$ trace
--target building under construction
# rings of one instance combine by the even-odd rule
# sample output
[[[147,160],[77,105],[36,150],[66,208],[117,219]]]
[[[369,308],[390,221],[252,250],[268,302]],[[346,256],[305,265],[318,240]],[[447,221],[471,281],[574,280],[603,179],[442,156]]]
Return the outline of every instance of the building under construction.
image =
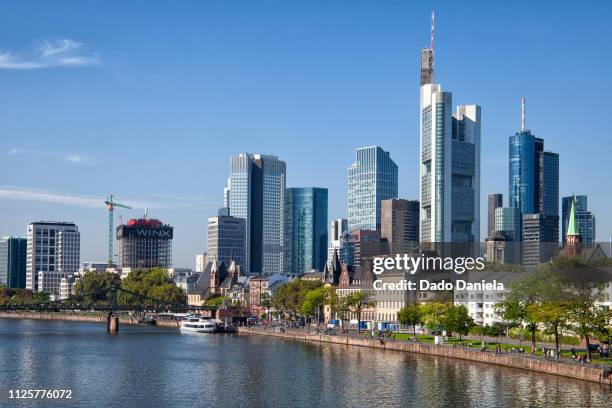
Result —
[[[172,268],[172,249],[173,227],[158,220],[142,218],[140,219],[131,219],[125,224],[119,225],[116,229],[116,234],[118,245],[118,254],[120,267],[125,268],[151,268],[155,267],[168,268]]]

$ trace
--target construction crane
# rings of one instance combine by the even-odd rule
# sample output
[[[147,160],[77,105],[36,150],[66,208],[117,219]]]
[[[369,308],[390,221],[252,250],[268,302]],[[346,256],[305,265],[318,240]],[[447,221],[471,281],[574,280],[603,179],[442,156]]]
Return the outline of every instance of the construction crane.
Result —
[[[108,237],[108,267],[112,267],[113,263],[113,236],[114,222],[113,218],[114,208],[116,207],[128,209],[133,209],[130,206],[116,202],[112,194],[111,194],[104,203],[106,204],[109,212]]]

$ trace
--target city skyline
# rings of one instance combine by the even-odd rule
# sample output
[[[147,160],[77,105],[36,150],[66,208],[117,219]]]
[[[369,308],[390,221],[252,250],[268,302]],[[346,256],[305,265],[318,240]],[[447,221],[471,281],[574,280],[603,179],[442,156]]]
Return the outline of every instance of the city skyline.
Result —
[[[255,42],[246,38],[254,32],[269,41],[273,31],[251,22],[234,32],[226,52],[216,48],[226,40],[204,41],[201,51],[214,50],[221,68],[197,57],[185,64],[159,62],[154,51],[169,51],[175,40],[210,38],[225,32],[222,23],[230,14],[220,6],[205,7],[197,16],[221,21],[200,32],[185,13],[186,26],[143,33],[124,43],[102,38],[110,32],[103,26],[98,36],[86,24],[100,28],[101,21],[62,21],[63,29],[44,19],[44,4],[39,15],[31,16],[16,5],[1,35],[0,83],[9,101],[0,108],[3,116],[0,167],[1,235],[25,236],[27,224],[41,219],[75,222],[82,234],[82,261],[103,261],[106,257],[106,216],[102,199],[111,192],[138,209],[118,212],[124,219],[135,218],[148,206],[153,216],[175,226],[175,266],[191,266],[205,245],[207,220],[223,205],[221,193],[226,181],[229,157],[245,150],[276,155],[287,163],[287,186],[318,186],[329,189],[329,219],[346,218],[346,169],[353,161],[355,147],[378,145],[389,151],[399,167],[399,198],[418,199],[418,112],[419,50],[428,43],[429,15],[432,7],[391,5],[386,9],[373,8],[381,23],[369,25],[371,32],[363,33],[358,28],[374,10],[369,6],[356,7],[337,29],[331,23],[340,13],[331,5],[328,16],[313,7],[299,17],[279,5],[266,17],[267,6],[243,5],[278,25],[277,29],[289,34],[287,39],[256,49],[266,57],[245,72],[235,64],[254,52]],[[515,10],[482,5],[471,16],[451,6],[436,7],[436,80],[461,98],[456,103],[477,102],[483,108],[480,199],[481,241],[486,235],[486,194],[507,191],[507,137],[520,128],[520,96],[528,96],[527,123],[561,158],[559,195],[588,194],[590,210],[597,216],[597,240],[607,241],[612,230],[612,220],[605,210],[612,200],[606,186],[606,146],[610,145],[605,124],[605,100],[581,86],[584,76],[577,56],[602,46],[609,30],[602,15],[589,15],[577,8],[569,23],[568,11],[537,5],[530,14],[499,30],[486,16],[512,20]],[[603,74],[610,65],[609,56],[591,66],[598,80],[598,94],[612,86]],[[28,47],[32,42],[41,55],[65,54],[71,58],[32,59]],[[507,62],[494,58],[493,39],[509,50]],[[478,42],[478,55],[469,55],[456,48],[469,41]],[[316,73],[318,64],[296,69],[308,57],[317,59],[327,73]],[[576,135],[601,149],[575,149]],[[309,42],[311,38],[330,36],[340,43],[323,45]],[[126,18],[115,17],[120,29],[137,10],[126,5]],[[571,38],[556,26],[557,19],[574,26]],[[480,19],[480,29],[460,30],[457,18],[469,28],[471,19]],[[350,89],[358,84],[364,101],[356,103]],[[376,63],[359,59],[361,66],[354,67],[355,57],[378,56]],[[153,20],[162,19],[158,5],[148,12]],[[153,45],[143,46],[147,33],[160,40]],[[191,55],[184,46],[173,52],[176,57]],[[594,102],[584,107],[567,101],[589,99]],[[294,67],[292,74],[272,66],[283,59],[284,69]],[[201,68],[214,79],[197,81]],[[301,44],[303,53],[295,56],[290,49]],[[23,27],[26,16],[33,18],[30,30]],[[547,18],[542,26],[533,25],[545,12]],[[510,59],[531,59],[524,67]],[[257,100],[265,88],[271,95]],[[592,182],[585,186],[581,181],[586,175]],[[537,53],[545,45],[546,57]],[[318,26],[314,17],[329,25]],[[287,56],[295,57],[295,62],[284,61]],[[82,15],[87,9],[76,4]],[[554,69],[560,60],[563,70]],[[241,55],[234,61],[232,51]],[[138,170],[146,165],[149,173]],[[178,109],[167,104],[171,99]]]

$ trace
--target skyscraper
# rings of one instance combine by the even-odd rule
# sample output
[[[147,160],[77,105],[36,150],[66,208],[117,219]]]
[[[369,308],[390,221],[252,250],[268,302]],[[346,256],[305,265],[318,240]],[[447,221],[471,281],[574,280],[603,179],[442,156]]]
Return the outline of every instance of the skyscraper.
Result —
[[[245,240],[246,220],[242,218],[238,218],[230,216],[217,216],[208,218],[207,259],[211,262],[215,261],[222,262],[228,266],[234,261],[239,265],[243,265],[245,261],[245,255],[246,249]]]
[[[387,241],[390,245],[390,249],[392,253],[406,251],[419,240],[419,202],[416,200],[394,199],[382,200],[382,207],[381,238]]]
[[[5,285],[10,288],[26,288],[27,241],[28,239],[9,236],[0,238],[0,286]]]
[[[26,278],[26,288],[34,291],[50,293],[53,297],[59,297],[61,279],[77,272],[80,264],[80,236],[77,226],[70,222],[51,222],[42,221],[29,224],[27,228],[27,255]]]
[[[481,114],[479,105],[458,106],[456,113],[452,115],[452,93],[442,91],[441,85],[433,83],[433,18],[431,46],[422,52],[421,64],[428,63],[421,68],[420,111],[420,242],[478,242],[480,238],[480,222],[479,218],[480,206],[480,132]],[[423,56],[429,53],[432,59],[430,62]]]
[[[539,213],[533,214],[524,214],[522,218],[523,254],[523,265],[526,270],[534,270],[540,264],[550,260],[558,248],[559,237],[558,234],[558,216],[553,216]]]
[[[491,236],[492,232],[496,229],[495,224],[496,216],[495,218],[496,209],[503,206],[503,194],[497,193],[493,194],[488,194],[488,209],[487,232],[487,236]]]
[[[521,130],[509,138],[509,205],[520,210],[522,215],[531,214],[543,214],[547,216],[544,228],[552,228],[544,236],[548,237],[559,236],[558,222],[559,218],[559,154],[544,150],[544,140],[536,137],[525,126],[525,98],[522,97],[522,115]],[[556,217],[557,221],[556,227],[552,221]]]
[[[377,146],[356,149],[356,161],[348,168],[348,225],[349,231],[360,229],[365,230],[380,230],[381,218],[381,200],[397,198],[398,194],[398,168],[388,152]]]
[[[328,238],[327,227],[328,205],[328,191],[324,188],[288,188],[286,192],[285,207],[285,216],[284,273],[288,275],[298,275],[314,269],[322,272],[326,261]]]
[[[328,267],[331,268],[331,263],[334,255],[337,251],[339,261],[346,264],[345,253],[348,246],[348,223],[347,219],[337,219],[331,221],[330,227],[329,240],[328,253],[327,257]]]
[[[574,195],[570,196],[562,197],[562,215],[561,230],[562,228],[561,240],[563,241],[566,237],[568,225],[570,217],[570,212],[572,203],[575,199],[575,215],[577,222],[582,244],[586,246],[595,242],[596,226],[596,222],[594,214],[590,211],[588,211],[588,201],[586,195]]]
[[[125,224],[117,226],[116,231],[116,235],[118,247],[119,264],[121,268],[172,268],[172,251],[173,227],[156,219],[144,218],[139,219],[131,219]]]
[[[246,222],[245,240],[246,250],[245,270],[249,272],[264,274],[282,273],[283,254],[284,208],[286,177],[286,164],[275,156],[245,153],[231,157],[230,166],[229,189],[224,190],[224,197],[229,197],[230,216],[244,218]]]

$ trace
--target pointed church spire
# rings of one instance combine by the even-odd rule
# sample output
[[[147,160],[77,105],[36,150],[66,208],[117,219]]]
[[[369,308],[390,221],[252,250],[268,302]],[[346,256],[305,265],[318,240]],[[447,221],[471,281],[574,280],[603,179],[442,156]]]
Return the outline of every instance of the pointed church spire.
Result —
[[[578,224],[578,222],[576,218],[575,209],[576,200],[574,196],[570,212],[568,227],[567,231],[566,236],[579,236],[581,235],[579,231]]]

